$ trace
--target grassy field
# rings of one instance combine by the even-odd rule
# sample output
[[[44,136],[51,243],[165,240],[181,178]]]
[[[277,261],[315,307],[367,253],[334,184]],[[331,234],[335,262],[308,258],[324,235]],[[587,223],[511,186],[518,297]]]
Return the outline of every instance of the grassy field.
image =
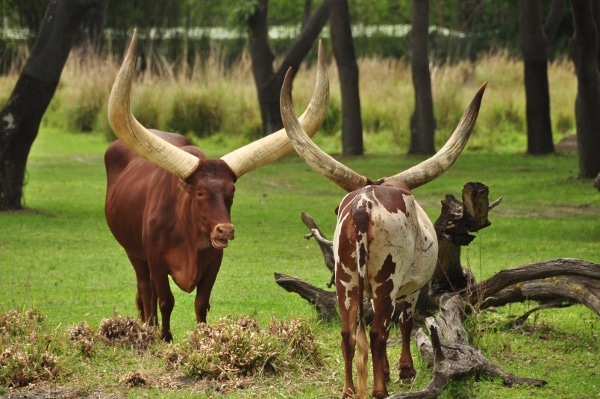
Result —
[[[0,394],[25,397],[28,388],[39,397],[146,397],[175,398],[224,396],[231,398],[339,398],[343,384],[339,326],[319,323],[310,304],[275,284],[274,272],[294,275],[324,289],[329,277],[316,243],[303,238],[307,230],[300,220],[300,212],[307,211],[330,237],[335,226],[334,210],[343,194],[338,187],[316,175],[294,155],[242,177],[238,183],[232,214],[237,234],[227,251],[211,297],[210,324],[227,317],[250,316],[264,328],[272,321],[302,320],[310,325],[319,344],[322,363],[299,361],[297,369],[285,369],[273,376],[262,374],[229,381],[196,380],[169,365],[167,353],[189,342],[189,334],[195,327],[194,296],[174,289],[176,304],[172,319],[175,346],[158,342],[146,350],[95,343],[85,350],[66,335],[83,322],[95,329],[117,315],[136,317],[134,271],[106,226],[103,214],[105,183],[103,156],[110,130],[106,121],[106,100],[117,66],[107,60],[92,67],[69,62],[29,158],[25,191],[26,212],[0,214],[0,343],[9,335],[2,323],[12,309],[24,320],[28,310],[37,309],[45,319],[39,331],[25,329],[18,347],[40,364],[34,343],[57,358],[56,378],[16,391],[0,386]],[[414,192],[432,220],[440,214],[440,202],[448,192],[459,197],[465,181],[482,181],[490,187],[490,199],[503,197],[503,203],[490,214],[491,226],[478,233],[476,240],[463,250],[463,261],[480,281],[503,269],[559,257],[580,258],[600,264],[600,200],[590,181],[577,180],[577,157],[573,152],[544,157],[522,156],[526,147],[522,64],[504,54],[494,54],[474,62],[432,69],[438,146],[446,139],[481,82],[489,81],[480,116],[466,151],[448,173]],[[545,388],[505,387],[501,381],[471,378],[451,385],[441,397],[455,399],[596,398],[600,392],[598,316],[582,306],[537,312],[520,329],[510,330],[506,324],[536,305],[532,302],[475,313],[467,322],[471,343],[497,364],[520,376],[548,380]],[[153,127],[195,131],[198,144],[212,157],[218,157],[260,134],[260,118],[247,57],[229,71],[211,59],[185,79],[172,72],[160,77],[142,76],[133,88],[133,109],[142,121]],[[391,175],[422,160],[405,156],[408,146],[408,121],[414,105],[409,66],[390,60],[363,59],[359,61],[365,145],[365,156],[342,159],[352,168],[373,178]],[[554,142],[574,132],[575,80],[571,64],[560,59],[549,66]],[[331,97],[330,116],[314,141],[331,154],[340,154],[340,103],[335,66],[330,62]],[[298,110],[308,100],[314,80],[314,68],[301,68],[293,87]],[[425,387],[432,374],[413,347],[418,376],[412,386],[389,383],[389,392],[412,391]],[[188,107],[211,119],[212,131],[198,131],[193,112],[181,114]],[[0,104],[9,94],[17,75],[0,77]],[[148,381],[139,388],[122,381],[133,372],[142,372]],[[399,355],[396,330],[388,352],[393,363]],[[0,347],[0,361],[7,359],[15,347]],[[10,370],[0,368],[0,380]]]
[[[140,354],[133,350],[108,348],[89,358],[73,354],[68,345],[60,351],[68,371],[55,382],[42,386],[74,389],[75,397],[95,391],[120,397],[188,397],[192,392],[202,397],[220,393],[232,397],[338,397],[343,381],[338,326],[316,323],[315,312],[307,302],[275,285],[273,272],[291,274],[323,288],[329,278],[316,244],[303,238],[307,230],[300,220],[301,210],[310,213],[330,237],[335,221],[333,210],[343,193],[337,187],[312,172],[294,155],[246,175],[238,183],[232,215],[238,236],[228,248],[212,296],[209,323],[227,315],[252,317],[265,327],[272,318],[279,320],[305,319],[311,322],[322,348],[326,365],[276,377],[257,377],[221,391],[213,383],[164,381],[166,365],[156,357],[165,345],[160,343],[153,351]],[[134,317],[135,273],[106,226],[103,216],[105,182],[102,154],[107,144],[100,134],[69,134],[45,127],[36,141],[30,157],[25,195],[28,212],[0,214],[0,311],[38,309],[46,318],[45,324],[55,337],[63,337],[67,329],[84,321],[94,328],[115,313]],[[490,214],[492,226],[478,233],[478,238],[463,251],[463,262],[482,280],[501,269],[558,257],[574,257],[600,263],[600,226],[598,195],[589,182],[575,179],[577,159],[573,153],[542,157],[467,151],[447,174],[414,192],[433,220],[440,214],[440,201],[447,192],[458,196],[465,181],[482,181],[490,187],[490,198],[504,197],[503,203]],[[539,312],[519,330],[507,330],[506,323],[536,304],[526,303],[477,314],[470,321],[471,341],[491,359],[515,374],[548,380],[546,388],[505,388],[499,380],[470,380],[453,384],[443,398],[594,398],[600,391],[598,317],[582,306]],[[382,153],[343,160],[350,166],[373,177],[381,177],[411,165],[420,159]],[[174,289],[176,303],[172,323],[176,342],[182,342],[194,327],[193,296]],[[118,381],[130,370],[143,370],[153,381],[148,388],[128,388]],[[423,388],[431,374],[413,349],[419,375],[413,387],[390,383],[390,392]],[[212,156],[220,156],[229,149],[222,146],[223,140],[214,137],[199,144]],[[391,359],[398,357],[397,347],[392,348]]]

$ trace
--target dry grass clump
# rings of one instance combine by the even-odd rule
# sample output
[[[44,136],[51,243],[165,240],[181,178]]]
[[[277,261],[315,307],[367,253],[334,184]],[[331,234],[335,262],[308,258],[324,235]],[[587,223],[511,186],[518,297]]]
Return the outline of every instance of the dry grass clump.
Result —
[[[59,373],[58,357],[53,351],[53,337],[42,330],[44,318],[37,310],[29,310],[22,312],[12,310],[0,316],[0,386],[11,387],[18,387],[25,386],[35,381],[55,378]]]
[[[146,350],[154,343],[159,340],[160,335],[156,327],[141,323],[140,321],[129,316],[123,317],[115,313],[114,317],[110,319],[103,319],[100,324],[98,335],[109,341],[110,343],[118,345],[125,348],[131,348],[139,350]]]
[[[130,371],[123,376],[119,381],[122,384],[129,387],[139,387],[148,385],[149,383],[148,377],[142,373],[138,371]]]
[[[173,368],[179,369],[189,376],[211,380],[231,380],[246,376],[272,374],[301,368],[307,365],[318,365],[323,363],[316,339],[307,321],[299,320],[280,322],[272,321],[266,329],[261,329],[256,320],[248,317],[240,317],[235,320],[231,317],[218,319],[214,324],[199,324],[195,330],[188,334],[186,340],[169,348],[163,355]]]
[[[109,319],[103,319],[100,324],[98,331],[95,331],[83,322],[68,329],[67,334],[73,342],[77,343],[80,352],[89,357],[95,354],[97,344],[115,345],[124,348],[128,348],[140,351],[147,350],[151,345],[159,340],[160,336],[156,327],[147,325],[131,317],[123,317],[115,313],[114,317]]]
[[[95,345],[97,342],[97,338],[95,333],[88,325],[85,321],[84,321],[79,324],[71,327],[67,330],[67,334],[72,341],[76,343],[81,353],[90,358],[95,352]]]
[[[319,345],[308,321],[304,320],[278,321],[272,320],[266,328],[260,329],[257,320],[247,317],[223,317],[213,324],[201,324],[178,344],[166,344],[160,339],[158,329],[142,323],[131,317],[123,317],[116,314],[111,318],[102,320],[97,330],[82,322],[67,329],[66,334],[55,334],[55,330],[42,329],[44,317],[34,309],[20,312],[14,310],[0,316],[0,388],[16,388],[51,380],[74,372],[65,364],[80,364],[77,359],[84,355],[84,362],[94,362],[98,359],[114,359],[116,349],[124,356],[133,357],[142,364],[148,359],[153,359],[156,355],[167,364],[158,367],[203,380],[209,384],[216,383],[235,387],[245,385],[245,381],[254,377],[310,370],[325,363]],[[129,387],[150,386],[156,379],[150,368],[143,371],[133,370],[125,372],[119,380],[120,384]],[[147,352],[151,346],[159,351]]]

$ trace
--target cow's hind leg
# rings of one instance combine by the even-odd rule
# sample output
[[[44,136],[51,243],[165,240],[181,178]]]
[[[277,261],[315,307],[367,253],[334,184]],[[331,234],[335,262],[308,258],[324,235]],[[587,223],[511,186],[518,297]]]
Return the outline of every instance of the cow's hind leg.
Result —
[[[392,301],[382,298],[377,303],[377,308],[375,312],[370,332],[370,342],[372,355],[373,371],[373,387],[372,396],[378,398],[384,398],[388,396],[386,383],[389,379],[389,364],[387,360],[386,347],[389,334],[389,328],[394,308]]]
[[[358,300],[350,300],[350,307],[346,308],[344,299],[338,295],[338,301],[342,323],[341,330],[342,342],[341,342],[344,365],[345,376],[344,387],[342,393],[342,398],[354,398],[357,392],[353,380],[353,360],[355,352],[356,340],[356,323],[358,311]]]
[[[407,298],[407,300],[401,304],[402,310],[398,321],[401,333],[401,354],[399,362],[399,375],[400,379],[413,379],[416,375],[413,363],[410,346],[411,342],[411,335],[413,327],[413,308],[414,304],[417,299],[416,295]]]

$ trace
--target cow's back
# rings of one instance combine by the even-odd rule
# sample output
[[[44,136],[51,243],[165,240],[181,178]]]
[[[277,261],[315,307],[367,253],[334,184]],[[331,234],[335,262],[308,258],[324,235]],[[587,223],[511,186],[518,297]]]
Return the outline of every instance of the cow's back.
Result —
[[[421,287],[431,278],[437,259],[437,238],[431,221],[408,190],[392,186],[374,185],[365,187],[346,196],[340,205],[334,242],[338,242],[338,247],[346,245],[354,246],[352,257],[342,261],[348,270],[354,268],[356,273],[362,277],[366,276],[365,289],[369,296],[379,285],[393,283],[397,295],[406,295]],[[377,281],[377,275],[386,276],[385,281]],[[341,254],[348,250],[342,248]]]

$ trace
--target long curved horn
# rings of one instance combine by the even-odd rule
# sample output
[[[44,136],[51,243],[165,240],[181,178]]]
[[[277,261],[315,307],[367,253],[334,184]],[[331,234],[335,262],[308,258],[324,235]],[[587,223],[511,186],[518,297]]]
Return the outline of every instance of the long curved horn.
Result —
[[[185,180],[197,167],[199,162],[198,158],[169,143],[155,135],[138,122],[132,113],[130,107],[130,94],[137,52],[137,33],[135,29],[124,60],[112,88],[108,105],[108,116],[110,124],[118,138],[134,151],[151,162]]]
[[[465,111],[454,132],[445,144],[436,154],[417,165],[386,179],[387,180],[403,181],[409,188],[413,189],[433,180],[447,170],[456,160],[464,148],[471,134],[474,125],[477,118],[482,99],[487,83],[486,81],[479,89]]]
[[[292,71],[290,67],[287,72],[282,86],[280,98],[282,120],[289,139],[296,151],[303,160],[316,171],[323,175],[349,192],[364,186],[368,184],[368,179],[342,164],[321,150],[310,138],[306,133],[296,115],[294,109],[291,91],[292,85]]]
[[[288,138],[284,128],[249,144],[221,157],[230,167],[239,178],[244,174],[250,171],[275,161],[292,152],[294,149]],[[318,61],[316,82],[310,102],[303,114],[300,117],[300,123],[309,136],[313,136],[317,131],[326,117],[329,98],[329,83],[327,73],[327,69],[321,41],[319,41],[318,52]]]

